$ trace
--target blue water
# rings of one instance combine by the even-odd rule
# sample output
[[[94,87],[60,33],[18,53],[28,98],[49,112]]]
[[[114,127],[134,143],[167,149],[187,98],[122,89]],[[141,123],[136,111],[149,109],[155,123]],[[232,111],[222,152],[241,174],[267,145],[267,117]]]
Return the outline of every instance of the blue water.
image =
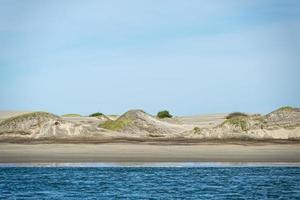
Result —
[[[0,199],[300,199],[300,167],[0,167]]]

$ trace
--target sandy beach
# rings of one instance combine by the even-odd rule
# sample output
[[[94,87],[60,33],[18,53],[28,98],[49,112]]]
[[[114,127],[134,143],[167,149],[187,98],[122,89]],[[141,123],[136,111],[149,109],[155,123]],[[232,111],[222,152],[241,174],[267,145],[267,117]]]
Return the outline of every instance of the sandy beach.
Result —
[[[22,163],[45,162],[292,162],[300,162],[300,144],[261,144],[257,145],[237,144],[204,144],[186,145],[134,144],[121,143],[111,144],[14,144],[2,143],[0,146],[0,163]]]

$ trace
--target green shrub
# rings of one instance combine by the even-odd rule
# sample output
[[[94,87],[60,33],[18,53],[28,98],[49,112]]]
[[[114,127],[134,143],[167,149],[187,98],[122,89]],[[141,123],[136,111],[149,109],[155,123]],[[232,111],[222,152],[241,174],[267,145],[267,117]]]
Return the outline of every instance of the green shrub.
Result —
[[[164,118],[172,118],[172,115],[168,112],[170,111],[165,110],[163,111],[161,111],[157,113],[157,117],[161,119]]]
[[[194,127],[193,130],[196,132],[198,132],[202,130],[198,127]]]
[[[90,117],[96,117],[103,116],[105,114],[98,112],[94,113],[93,113],[88,116]]]
[[[244,113],[240,112],[232,112],[234,113],[230,113],[230,114],[226,116],[226,119],[230,119],[240,117],[247,117],[248,115]]]
[[[200,134],[202,131],[202,129],[198,127],[194,127],[193,129],[193,133],[196,134]]]

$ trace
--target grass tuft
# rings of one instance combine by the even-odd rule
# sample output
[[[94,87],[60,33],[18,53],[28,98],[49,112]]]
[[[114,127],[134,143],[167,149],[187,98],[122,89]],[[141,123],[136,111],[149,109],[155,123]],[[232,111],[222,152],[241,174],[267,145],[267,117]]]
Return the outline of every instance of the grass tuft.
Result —
[[[102,124],[99,125],[100,127],[111,130],[116,131],[123,129],[123,128],[128,125],[133,121],[129,119],[118,119],[114,121],[112,120],[107,121]]]
[[[26,119],[33,118],[45,117],[46,118],[57,118],[59,117],[55,115],[50,113],[44,112],[30,112],[32,113],[28,113],[12,117],[6,119],[0,122],[0,125],[3,125],[9,123],[16,123],[22,121]]]
[[[278,109],[280,111],[294,111],[295,109],[293,107],[289,106],[284,106]]]
[[[244,131],[248,130],[247,129],[247,125],[246,118],[242,117],[233,117],[235,118],[228,119],[223,123],[226,123],[242,129]]]

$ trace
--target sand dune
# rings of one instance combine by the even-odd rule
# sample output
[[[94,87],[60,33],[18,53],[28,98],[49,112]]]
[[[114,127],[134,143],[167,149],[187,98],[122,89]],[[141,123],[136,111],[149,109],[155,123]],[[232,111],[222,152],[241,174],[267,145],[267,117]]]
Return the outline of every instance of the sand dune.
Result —
[[[86,142],[97,141],[99,142],[113,140],[117,141],[122,138],[128,141],[166,141],[170,140],[174,141],[183,140],[193,140],[197,141],[202,140],[258,140],[300,140],[300,108],[283,107],[272,112],[266,115],[237,115],[230,118],[226,119],[227,114],[219,114],[200,116],[189,116],[161,119],[150,115],[141,110],[131,110],[114,120],[108,118],[84,117],[60,117],[51,113],[39,112],[26,113],[20,112],[1,112],[2,120],[0,123],[0,141],[4,142],[19,141],[40,141],[44,140],[51,141],[79,141]]]

